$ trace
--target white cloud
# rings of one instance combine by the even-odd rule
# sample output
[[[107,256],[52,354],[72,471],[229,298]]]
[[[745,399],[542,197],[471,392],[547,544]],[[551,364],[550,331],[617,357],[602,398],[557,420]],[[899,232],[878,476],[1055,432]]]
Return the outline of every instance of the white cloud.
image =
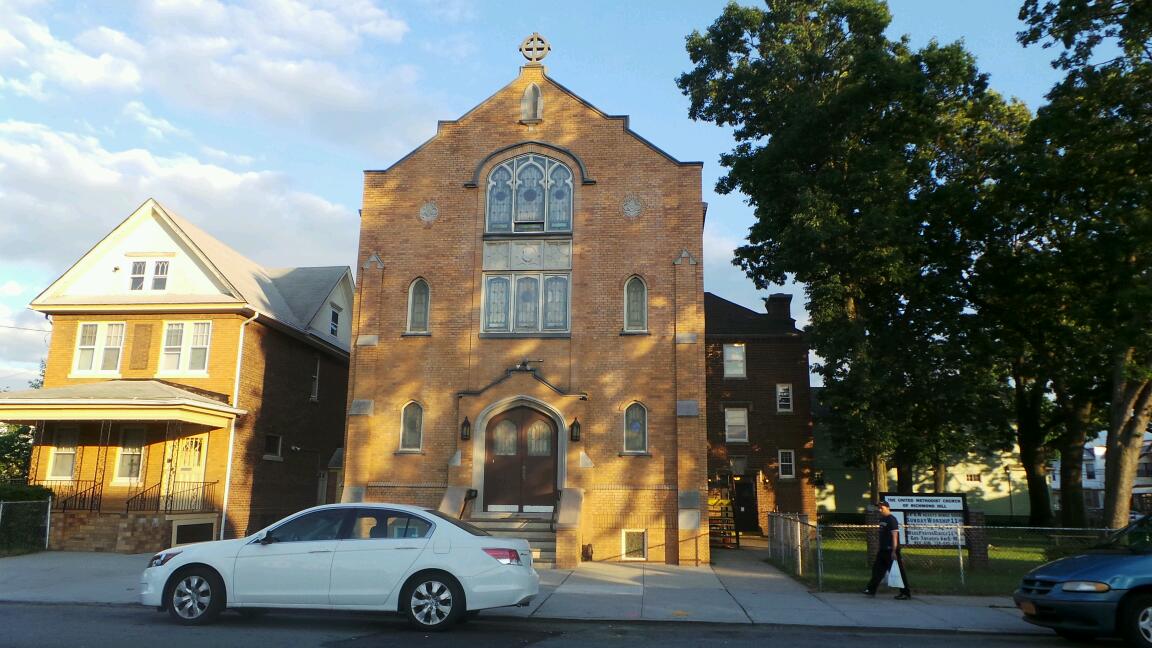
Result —
[[[188,156],[160,156],[141,149],[111,150],[95,137],[53,131],[40,123],[0,122],[0,185],[6,188],[0,195],[0,240],[4,240],[9,261],[45,264],[53,277],[62,272],[149,196],[156,199],[254,260],[268,266],[315,265],[351,265],[356,253],[358,222],[354,210],[296,189],[289,178],[271,171],[238,172]]]
[[[153,138],[163,140],[168,135],[190,136],[188,132],[178,128],[165,119],[154,116],[144,104],[138,101],[132,101],[125,105],[123,112],[125,116],[142,125]]]
[[[24,287],[16,281],[10,280],[0,284],[0,297],[12,297],[17,296],[24,292]]]
[[[24,309],[15,312],[4,304],[0,302],[0,388],[15,389],[23,389],[27,387],[27,382],[38,375],[39,361],[47,355],[47,351],[51,327],[42,314]]]
[[[13,70],[30,74],[41,74],[50,81],[72,90],[106,90],[135,91],[140,81],[140,72],[132,61],[108,52],[91,54],[81,50],[71,43],[56,38],[48,27],[25,16],[9,12],[0,12],[0,28],[4,34],[4,50],[16,50],[20,56],[0,57],[0,71],[7,69],[11,76]],[[8,86],[18,87],[10,77]],[[26,80],[22,86],[36,86]]]
[[[255,158],[249,155],[237,154],[206,146],[202,146],[200,150],[204,156],[218,161],[243,166],[249,166],[255,162]]]

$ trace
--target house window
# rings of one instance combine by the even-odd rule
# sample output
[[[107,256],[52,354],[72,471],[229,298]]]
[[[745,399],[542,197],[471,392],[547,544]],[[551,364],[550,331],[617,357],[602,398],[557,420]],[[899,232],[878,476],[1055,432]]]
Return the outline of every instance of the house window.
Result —
[[[402,430],[400,446],[400,451],[417,451],[421,449],[422,445],[422,419],[423,411],[422,406],[415,402],[411,402],[403,408],[402,419]]]
[[[140,481],[142,473],[143,450],[145,443],[145,430],[141,428],[122,428],[121,437],[114,478],[114,482],[129,483],[135,483]]]
[[[521,101],[521,121],[526,122],[537,122],[541,120],[542,110],[542,106],[541,93],[539,87],[533,83],[526,88]]]
[[[969,482],[980,482],[981,478],[980,474],[976,473],[971,473],[966,475],[966,480]]]
[[[726,442],[731,443],[747,443],[749,439],[748,436],[748,410],[745,408],[725,408],[724,412],[725,416],[725,428]]]
[[[778,455],[779,477],[784,479],[796,478],[795,455],[794,450],[778,450]]]
[[[143,291],[148,283],[147,279],[151,276],[150,289],[154,291],[166,291],[169,272],[169,260],[145,261],[131,261],[130,284],[130,291]],[[151,265],[151,273],[148,272]]]
[[[632,277],[625,285],[625,331],[636,332],[642,332],[647,330],[647,290],[644,281],[639,277]]]
[[[483,317],[484,332],[523,333],[562,333],[569,330],[571,251],[571,240],[485,241],[484,246],[483,268],[484,272]]]
[[[624,452],[631,453],[643,453],[647,451],[647,420],[646,409],[639,403],[633,403],[626,409],[625,418]]]
[[[409,299],[407,333],[429,333],[430,290],[426,281],[422,279],[417,279],[410,285]]]
[[[521,233],[570,232],[572,228],[573,185],[571,172],[562,162],[539,155],[530,154],[513,158],[498,165],[490,172],[487,187],[486,233]]]
[[[318,402],[319,388],[320,360],[317,356],[315,363],[314,371],[312,377],[312,383],[310,397],[311,402]]]
[[[106,373],[116,373],[119,368],[119,363],[124,340],[125,323],[82,323],[79,328],[77,344],[75,367],[75,372]]]
[[[1085,449],[1083,453],[1083,460],[1084,478],[1090,480],[1096,480],[1096,457],[1094,451],[1090,449]]]
[[[330,304],[331,309],[330,312],[330,334],[333,336],[338,336],[340,329],[340,316],[342,309],[334,304]]]
[[[626,529],[622,531],[622,550],[621,555],[623,560],[647,560],[647,530]]]
[[[1137,470],[1136,477],[1147,478],[1152,477],[1152,464],[1147,461],[1140,461],[1137,466]]]
[[[793,411],[792,384],[776,384],[776,394],[777,412],[782,413],[790,413]]]
[[[282,460],[282,436],[274,434],[266,434],[264,441],[264,451],[263,458],[270,460]]]
[[[76,460],[78,434],[75,429],[58,429],[55,434],[55,442],[52,449],[51,463],[49,471],[49,479],[73,480]]]
[[[207,361],[211,338],[211,322],[168,322],[166,326],[160,368],[161,373],[178,373],[205,372],[207,368]]]
[[[746,377],[745,344],[725,344],[723,348],[724,378],[742,378]]]

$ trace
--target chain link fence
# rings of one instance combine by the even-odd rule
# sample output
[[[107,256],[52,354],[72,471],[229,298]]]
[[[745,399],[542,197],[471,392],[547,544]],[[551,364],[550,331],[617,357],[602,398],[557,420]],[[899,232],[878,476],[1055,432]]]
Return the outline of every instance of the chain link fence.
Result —
[[[1011,593],[1018,585],[1023,575],[1040,564],[1082,551],[1100,542],[1114,530],[1105,529],[968,526],[905,525],[904,532],[932,539],[932,546],[903,545],[901,555],[911,589],[923,593],[981,595],[1003,595]],[[869,580],[878,538],[876,525],[828,524],[810,524],[802,515],[770,514],[768,527],[769,560],[786,572],[822,591],[861,591]]]
[[[18,554],[47,549],[50,524],[51,500],[31,501],[0,501],[0,555]]]

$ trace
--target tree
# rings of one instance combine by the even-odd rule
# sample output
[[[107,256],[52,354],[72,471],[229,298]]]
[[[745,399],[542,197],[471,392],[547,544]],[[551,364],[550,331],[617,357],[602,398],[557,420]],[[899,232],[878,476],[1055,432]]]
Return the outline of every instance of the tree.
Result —
[[[1077,287],[1079,298],[1066,315],[1066,320],[1086,332],[1106,358],[1106,368],[1096,373],[1108,390],[1105,507],[1105,524],[1116,527],[1126,523],[1143,436],[1152,415],[1152,45],[1152,8],[1138,0],[1054,1],[1026,0],[1020,13],[1028,28],[1019,35],[1021,43],[1063,48],[1053,65],[1067,74],[1048,94],[1049,103],[1039,111],[1029,133],[1029,153],[1038,172],[1031,175],[1028,206],[1048,216],[1064,235],[1054,253],[1063,259],[1061,266]]]
[[[12,479],[26,479],[28,475],[28,469],[31,456],[32,442],[31,428],[27,426],[13,425],[0,423],[0,482]]]
[[[973,320],[963,295],[973,253],[956,219],[973,211],[988,196],[998,162],[1023,134],[1029,116],[1025,108],[990,91],[972,56],[957,43],[912,50],[906,38],[894,41],[883,35],[891,19],[886,6],[877,0],[769,0],[763,9],[729,5],[708,30],[688,36],[687,48],[695,68],[678,78],[678,85],[691,100],[690,117],[735,127],[736,148],[720,157],[727,174],[718,182],[718,192],[742,191],[755,210],[756,221],[735,260],[761,289],[792,276],[805,286],[812,349],[821,356],[830,431],[863,464],[890,457],[898,464],[898,489],[909,489],[911,470],[918,465],[938,465],[976,445],[1001,445],[1008,434],[1003,405],[1003,384],[973,343]]]

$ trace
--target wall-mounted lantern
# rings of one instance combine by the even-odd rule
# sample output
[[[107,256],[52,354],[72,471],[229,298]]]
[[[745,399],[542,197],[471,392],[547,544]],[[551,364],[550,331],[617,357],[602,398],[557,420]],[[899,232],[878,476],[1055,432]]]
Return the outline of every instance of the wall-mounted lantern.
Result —
[[[461,425],[460,432],[460,436],[461,440],[469,440],[471,437],[472,426],[470,422],[466,416]]]
[[[580,441],[581,437],[581,425],[578,419],[579,418],[575,418],[570,425],[570,437],[571,441],[576,442]]]

